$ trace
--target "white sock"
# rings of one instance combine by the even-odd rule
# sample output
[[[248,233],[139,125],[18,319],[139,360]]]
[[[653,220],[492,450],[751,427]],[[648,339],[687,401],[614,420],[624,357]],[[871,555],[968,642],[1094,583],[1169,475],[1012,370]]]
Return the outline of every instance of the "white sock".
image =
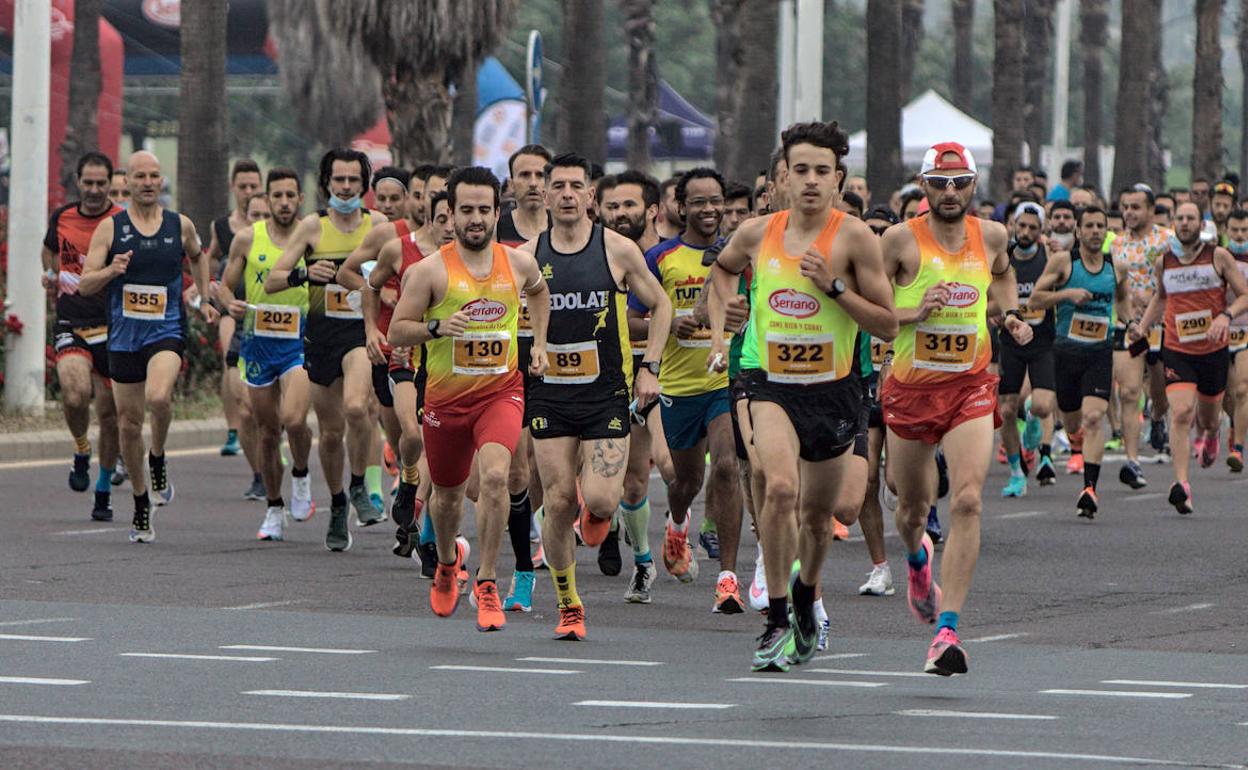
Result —
[[[828,622],[829,619],[822,597],[816,599],[813,605],[816,620],[821,624]]]

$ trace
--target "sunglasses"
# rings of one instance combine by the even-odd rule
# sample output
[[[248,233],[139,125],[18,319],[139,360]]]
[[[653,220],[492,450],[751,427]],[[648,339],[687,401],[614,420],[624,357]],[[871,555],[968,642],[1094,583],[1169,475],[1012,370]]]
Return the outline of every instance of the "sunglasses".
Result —
[[[963,190],[975,181],[977,177],[973,174],[969,174],[953,176],[933,175],[927,174],[922,177],[927,184],[940,188],[942,187],[946,189],[951,186],[957,190]]]

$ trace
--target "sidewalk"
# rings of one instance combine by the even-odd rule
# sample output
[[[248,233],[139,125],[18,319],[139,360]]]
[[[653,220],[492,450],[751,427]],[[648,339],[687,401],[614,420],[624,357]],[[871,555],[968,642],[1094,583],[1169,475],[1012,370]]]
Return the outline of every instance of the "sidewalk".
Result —
[[[64,458],[68,461],[73,452],[73,442],[66,428],[62,427],[58,429],[10,433],[0,436],[0,462],[7,462]],[[224,417],[206,419],[173,421],[165,447],[172,450],[217,446],[224,442],[227,431]],[[93,447],[98,446],[98,427],[93,424],[89,433]],[[150,429],[145,425],[144,432],[145,441],[150,441]]]

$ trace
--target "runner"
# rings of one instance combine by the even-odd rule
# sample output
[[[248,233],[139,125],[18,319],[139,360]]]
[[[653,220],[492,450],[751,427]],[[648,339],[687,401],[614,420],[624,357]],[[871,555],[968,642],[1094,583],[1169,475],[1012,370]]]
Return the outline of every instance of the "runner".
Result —
[[[724,339],[725,315],[722,299],[734,295],[739,275],[749,266],[754,270],[748,331],[745,337],[739,386],[746,390],[754,456],[765,485],[758,531],[766,556],[769,603],[766,624],[753,657],[753,670],[787,670],[791,662],[806,663],[816,650],[818,626],[814,613],[815,592],[831,536],[832,511],[859,425],[863,397],[854,359],[858,325],[882,339],[892,339],[897,329],[876,238],[864,223],[835,209],[841,177],[837,163],[848,151],[848,138],[836,123],[797,123],[782,132],[788,197],[794,209],[745,222],[717,259],[711,278],[715,287],[710,297],[711,360],[721,372],[729,363]],[[790,582],[790,567],[799,556],[801,568]],[[790,613],[787,595],[791,584],[793,608]]]
[[[1180,514],[1190,514],[1194,511],[1189,475],[1189,438],[1194,420],[1201,437],[1200,462],[1206,468],[1217,458],[1221,400],[1226,385],[1229,365],[1228,332],[1230,321],[1248,311],[1248,285],[1228,250],[1201,241],[1202,222],[1199,207],[1192,201],[1176,206],[1174,235],[1168,238],[1167,250],[1158,260],[1154,268],[1159,277],[1158,288],[1139,323],[1147,328],[1164,317],[1163,357],[1171,410],[1171,441],[1175,479],[1167,498]],[[1126,331],[1129,343],[1145,338],[1140,329],[1134,326]],[[1229,286],[1236,298],[1228,307],[1226,290]]]
[[[309,381],[304,365],[303,331],[308,309],[308,290],[306,286],[290,287],[273,294],[265,292],[264,281],[271,265],[277,261],[298,224],[303,199],[298,172],[285,167],[269,170],[264,193],[255,200],[267,200],[272,216],[256,222],[233,237],[217,300],[241,323],[239,371],[248,388],[251,409],[259,426],[258,457],[263,476],[267,509],[256,539],[281,542],[287,514],[298,522],[307,521],[314,513],[308,465],[312,436],[306,421],[309,408]],[[282,494],[283,467],[280,440],[285,430],[292,455],[291,509],[287,511]],[[236,299],[235,291],[241,284],[246,290],[246,300]]]
[[[127,180],[127,174],[125,168],[114,168],[110,176],[110,180],[108,192],[108,197],[113,204],[123,209],[128,208],[131,195]]]
[[[498,218],[499,182],[486,168],[468,167],[455,170],[448,183],[448,194],[455,221],[456,240],[410,269],[390,327],[389,340],[395,346],[426,346],[427,383],[424,422],[432,490],[430,509],[437,538],[438,565],[429,597],[434,613],[445,618],[455,611],[459,598],[455,575],[463,568],[467,549],[456,541],[463,509],[464,489],[476,451],[481,485],[476,510],[480,562],[473,591],[477,607],[477,628],[481,631],[501,630],[506,622],[495,578],[497,554],[506,520],[506,469],[518,442],[523,414],[523,385],[517,368],[516,339],[521,290],[528,295],[534,336],[531,354],[531,374],[541,376],[546,370],[545,340],[550,296],[535,260],[529,254],[492,242]]]
[[[384,215],[388,223],[404,220],[411,224],[415,224],[409,208],[411,175],[409,171],[393,166],[385,166],[374,172],[371,186],[377,211]]]
[[[1027,303],[1030,310],[1056,310],[1056,326],[1053,347],[1058,405],[1067,430],[1077,429],[1083,437],[1083,488],[1076,504],[1078,516],[1093,519],[1098,510],[1097,486],[1104,449],[1103,426],[1112,386],[1113,359],[1112,340],[1109,331],[1113,317],[1134,319],[1125,265],[1108,261],[1102,250],[1107,224],[1105,210],[1090,205],[1078,213],[1078,241],[1070,252],[1058,251],[1051,254],[1044,272],[1036,282]],[[1138,321],[1128,320],[1126,326],[1132,329]]]
[[[550,292],[550,323],[547,347],[549,366],[543,378],[533,380],[528,387],[525,412],[544,489],[543,548],[554,581],[560,617],[555,633],[557,639],[580,640],[586,636],[584,604],[576,591],[574,522],[579,518],[581,535],[587,546],[598,546],[607,538],[622,495],[628,449],[630,389],[634,386],[625,303],[628,291],[652,308],[651,328],[656,332],[648,346],[634,387],[638,410],[658,398],[659,362],[672,312],[659,280],[652,276],[635,241],[590,221],[586,214],[590,182],[590,163],[572,153],[555,156],[546,168],[547,205],[552,214],[552,227],[521,249],[534,255]]]
[[[881,392],[888,432],[888,456],[898,495],[896,523],[909,563],[908,597],[911,610],[922,623],[939,623],[923,670],[944,676],[967,672],[967,657],[957,637],[958,618],[970,587],[979,552],[982,493],[993,445],[997,377],[987,371],[990,354],[986,318],[989,298],[1005,317],[1000,328],[1022,346],[1032,339],[1032,328],[1017,309],[1017,291],[1008,256],[1006,231],[1001,225],[965,216],[976,188],[977,170],[972,153],[954,141],[935,144],[925,155],[921,170],[923,188],[930,212],[884,234],[883,246],[886,271],[894,284],[900,330],[894,345],[893,369]],[[924,529],[933,491],[933,457],[938,443],[943,443],[951,486],[950,524],[943,555],[944,596],[934,580],[934,548]]]
[[[1231,445],[1226,462],[1232,471],[1239,474],[1244,469],[1243,448],[1245,433],[1248,429],[1248,355],[1240,355],[1248,346],[1248,316],[1238,316],[1233,320],[1229,332],[1229,348],[1231,360],[1231,369],[1228,382],[1228,390],[1234,405],[1231,416]],[[1229,215],[1227,221],[1227,248],[1234,258],[1241,273],[1248,279],[1248,211],[1237,207]]]
[[[172,392],[180,370],[185,346],[182,259],[190,258],[194,283],[201,298],[208,289],[209,265],[192,222],[185,216],[162,208],[158,203],[163,180],[158,159],[151,152],[138,151],[129,158],[127,180],[131,195],[130,208],[100,222],[93,234],[79,285],[79,294],[90,297],[106,289],[109,309],[108,364],[117,411],[120,447],[130,469],[135,508],[129,541],[152,542],[155,538],[146,476],[141,471],[145,447],[142,432],[145,408],[151,417],[151,449],[147,459],[157,506],[173,501],[175,489],[169,478],[165,455],[165,442],[172,417]],[[219,315],[209,302],[202,302],[198,309],[206,322],[214,323]]]
[[[363,317],[349,290],[335,282],[338,269],[373,227],[385,223],[381,214],[363,209],[361,197],[371,178],[371,168],[367,156],[357,150],[337,148],[322,156],[319,171],[319,187],[328,200],[329,209],[303,217],[263,285],[270,294],[308,283],[309,311],[304,334],[305,364],[311,384],[312,404],[318,420],[319,441],[318,454],[331,496],[331,516],[324,544],[331,551],[347,551],[353,544],[348,525],[347,495],[342,490],[344,439],[351,472],[349,491],[358,526],[369,526],[386,520],[385,510],[375,505],[366,489],[364,475],[372,448],[375,423],[370,416],[370,367],[366,350]],[[305,260],[306,268],[297,267],[300,260]]]
[[[92,235],[100,222],[123,210],[110,201],[108,195],[113,169],[108,156],[92,151],[78,158],[75,178],[82,200],[65,204],[52,213],[42,247],[43,288],[56,291],[54,333],[57,379],[61,389],[62,410],[75,447],[68,484],[73,491],[85,492],[90,483],[91,444],[88,435],[93,401],[99,425],[99,475],[96,483],[91,519],[98,521],[112,521],[111,482],[119,452],[116,409],[109,381],[107,342],[109,310],[106,296],[82,296],[78,289]]]

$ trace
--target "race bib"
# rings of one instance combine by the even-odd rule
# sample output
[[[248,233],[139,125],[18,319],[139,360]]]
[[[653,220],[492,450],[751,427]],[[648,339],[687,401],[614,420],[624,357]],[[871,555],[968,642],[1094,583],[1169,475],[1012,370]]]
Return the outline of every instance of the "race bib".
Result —
[[[871,337],[870,341],[872,366],[875,372],[879,372],[886,363],[889,355],[892,351],[892,344],[879,339],[875,337]]]
[[[915,330],[914,359],[914,368],[948,372],[961,372],[970,370],[975,361],[978,329],[977,325],[933,325],[919,324]]]
[[[1019,309],[1024,320],[1029,324],[1035,326],[1043,323],[1048,310],[1044,308],[1033,308],[1026,304],[1022,304]]]
[[[82,327],[73,329],[73,333],[89,345],[93,345],[105,343],[108,338],[108,327],[104,325],[89,327]]]
[[[525,295],[521,293],[520,298],[520,311],[518,315],[517,337],[533,338],[533,333],[530,316]]]
[[[1180,344],[1197,342],[1206,339],[1207,335],[1212,323],[1212,313],[1209,308],[1200,310],[1177,314],[1174,318]]]
[[[701,327],[690,338],[683,338],[677,337],[677,343],[679,347],[688,348],[696,348],[709,349],[711,345],[711,332],[709,328]],[[688,317],[692,315],[693,309],[675,309],[675,318]]]
[[[1159,353],[1162,347],[1163,329],[1162,325],[1156,325],[1151,328],[1148,335],[1149,347],[1150,352]]]
[[[564,344],[551,344],[547,347],[549,366],[542,380],[547,383],[558,384],[582,384],[595,382],[599,375],[599,359],[597,343],[592,341]]]
[[[833,358],[833,335],[794,335],[768,332],[766,336],[767,356],[767,377],[769,381],[784,383],[807,384],[829,381],[836,379]]]
[[[355,304],[350,300],[353,292],[335,283],[331,283],[324,286],[325,306],[325,317],[347,320],[362,320],[363,316],[358,307],[358,299]],[[358,298],[358,292],[355,293]]]
[[[299,339],[301,326],[301,311],[299,307],[280,305],[262,305],[256,306],[253,331],[256,336],[281,339]]]
[[[167,288],[163,286],[155,286],[136,284],[124,284],[123,289],[123,317],[128,319],[146,321],[159,321],[165,318],[167,303]]]
[[[1102,342],[1108,338],[1109,320],[1107,316],[1092,315],[1076,312],[1072,314],[1068,337],[1076,341],[1087,343]]]
[[[1230,352],[1238,352],[1248,348],[1248,327],[1242,326],[1232,326],[1229,330],[1229,348]]]
[[[511,340],[509,332],[505,330],[494,331],[466,332],[461,336],[453,338],[453,356],[452,371],[456,374],[475,376],[507,374]]]

